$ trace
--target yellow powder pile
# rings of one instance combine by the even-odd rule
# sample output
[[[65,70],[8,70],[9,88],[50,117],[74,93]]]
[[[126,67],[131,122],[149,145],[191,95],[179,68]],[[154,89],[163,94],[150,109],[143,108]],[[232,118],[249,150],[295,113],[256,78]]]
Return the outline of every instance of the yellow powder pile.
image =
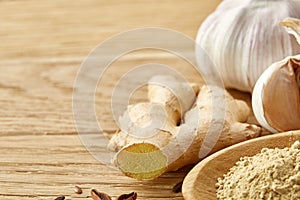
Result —
[[[231,168],[227,174],[225,174],[223,178],[219,178],[216,185],[217,189],[217,196],[219,200],[294,200],[300,200],[300,142],[298,141],[293,144],[291,148],[287,148],[281,149],[277,148],[273,149],[264,148],[260,153],[252,157],[243,157],[237,162],[235,166]]]

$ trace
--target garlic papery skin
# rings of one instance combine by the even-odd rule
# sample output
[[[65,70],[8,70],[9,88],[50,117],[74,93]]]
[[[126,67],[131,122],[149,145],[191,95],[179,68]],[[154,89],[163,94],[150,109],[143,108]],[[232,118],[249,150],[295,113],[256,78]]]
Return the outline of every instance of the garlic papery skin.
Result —
[[[299,19],[291,18],[288,18],[284,19],[284,20],[280,22],[280,25],[284,26],[287,32],[292,35],[296,38],[298,43],[300,44],[300,21]]]
[[[254,88],[252,95],[252,106],[254,114],[259,123],[265,128],[274,133],[279,132],[294,130],[300,129],[300,91],[299,87],[300,83],[299,77],[300,67],[300,55],[296,55],[298,56],[289,57],[279,62],[274,63],[267,69],[265,71],[258,80]]]
[[[251,93],[257,80],[263,71],[273,63],[281,60],[288,56],[300,54],[300,47],[297,43],[296,39],[288,34],[278,23],[288,17],[300,18],[300,1],[282,0],[225,0],[219,6],[202,24],[199,29],[196,41],[207,53],[217,68],[222,77],[224,83],[227,88],[233,88]],[[202,64],[200,58],[197,58],[198,66],[205,79],[209,79],[209,70],[206,65]],[[200,54],[200,50],[196,46],[196,56]]]

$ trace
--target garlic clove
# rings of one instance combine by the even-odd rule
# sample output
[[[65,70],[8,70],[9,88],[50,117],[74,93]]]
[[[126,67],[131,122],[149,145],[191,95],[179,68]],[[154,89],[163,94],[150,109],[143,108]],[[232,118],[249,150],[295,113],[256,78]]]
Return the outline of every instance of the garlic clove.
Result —
[[[289,57],[279,62],[272,64],[261,76],[258,80],[254,88],[252,96],[252,101],[253,111],[257,119],[261,125],[273,133],[278,132],[300,129],[300,88],[299,90],[300,81],[299,77],[300,75],[300,55],[297,56]]]
[[[276,132],[300,129],[300,63],[300,55],[288,57],[281,61],[272,64],[259,78],[254,88],[252,96],[252,105],[255,116],[260,124],[271,132],[276,133]],[[300,19],[286,18],[279,24],[285,27],[287,32],[295,36],[300,45]]]
[[[296,79],[298,87],[300,88],[300,69],[299,67],[296,71]]]

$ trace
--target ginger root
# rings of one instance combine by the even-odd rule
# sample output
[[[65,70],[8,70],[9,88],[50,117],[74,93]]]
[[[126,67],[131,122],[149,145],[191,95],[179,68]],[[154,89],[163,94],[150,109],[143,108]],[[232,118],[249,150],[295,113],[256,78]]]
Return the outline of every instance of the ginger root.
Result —
[[[149,101],[128,106],[127,110],[119,120],[121,131],[116,134],[112,137],[108,146],[110,150],[117,152],[113,162],[124,174],[130,177],[138,179],[152,179],[157,177],[167,171],[174,171],[186,165],[196,163],[206,156],[214,152],[239,142],[252,138],[260,136],[262,132],[260,127],[246,123],[250,110],[246,103],[240,100],[236,100],[225,90],[216,86],[211,86],[203,85],[200,91],[196,84],[192,85],[179,81],[174,78],[167,76],[156,76],[151,79],[148,85],[148,95]]]

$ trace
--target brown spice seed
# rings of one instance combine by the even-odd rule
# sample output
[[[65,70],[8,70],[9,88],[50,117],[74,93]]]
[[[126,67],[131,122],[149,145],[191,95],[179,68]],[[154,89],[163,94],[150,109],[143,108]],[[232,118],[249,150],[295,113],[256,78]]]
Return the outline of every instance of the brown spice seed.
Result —
[[[92,189],[91,192],[91,196],[93,199],[94,200],[112,200],[110,196],[108,194],[101,192],[97,191],[96,189]]]
[[[82,194],[82,190],[81,187],[80,187],[76,185],[75,187],[74,185],[74,192],[77,194]]]
[[[65,200],[65,196],[60,196],[56,198],[54,199],[56,200]]]
[[[118,197],[117,200],[136,200],[137,198],[137,193],[135,192],[133,192],[129,194],[124,194]]]

